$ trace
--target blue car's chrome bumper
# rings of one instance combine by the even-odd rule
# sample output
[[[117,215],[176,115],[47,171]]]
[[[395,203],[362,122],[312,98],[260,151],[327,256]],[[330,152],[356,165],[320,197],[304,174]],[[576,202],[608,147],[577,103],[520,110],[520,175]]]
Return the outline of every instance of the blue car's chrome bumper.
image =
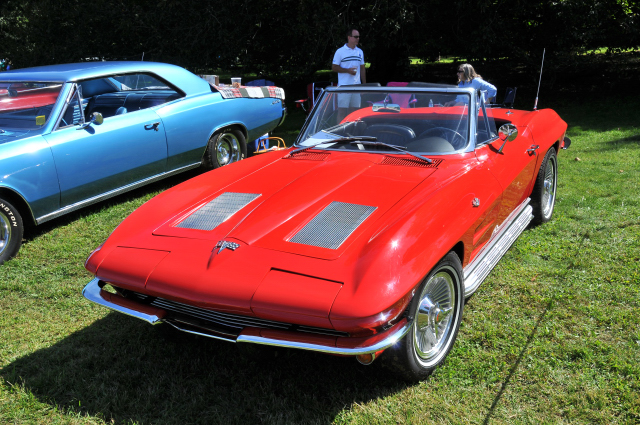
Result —
[[[301,349],[341,355],[350,355],[354,356],[379,352],[393,345],[408,333],[414,321],[403,319],[385,331],[367,338],[351,338],[347,337],[329,338],[326,343],[319,342],[309,342],[307,337],[301,332],[277,332],[269,337],[262,335],[259,329],[251,328],[232,338],[228,336],[214,334],[195,330],[172,320],[165,321],[180,330],[185,332],[212,338],[235,342],[242,342]],[[93,302],[103,306],[148,322],[154,324],[165,322],[164,317],[168,314],[165,310],[122,297],[102,290],[103,285],[98,278],[94,278],[85,287],[83,291],[84,297]],[[285,338],[288,334],[292,338]]]

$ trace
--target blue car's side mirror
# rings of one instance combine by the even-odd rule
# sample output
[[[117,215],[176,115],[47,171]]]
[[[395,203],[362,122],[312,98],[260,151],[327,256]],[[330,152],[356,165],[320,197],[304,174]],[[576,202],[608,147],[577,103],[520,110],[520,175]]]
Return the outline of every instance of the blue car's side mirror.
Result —
[[[100,125],[103,123],[104,119],[101,113],[97,112],[93,112],[92,116],[90,121],[83,124],[77,128],[77,130],[84,129],[91,125],[92,124]]]

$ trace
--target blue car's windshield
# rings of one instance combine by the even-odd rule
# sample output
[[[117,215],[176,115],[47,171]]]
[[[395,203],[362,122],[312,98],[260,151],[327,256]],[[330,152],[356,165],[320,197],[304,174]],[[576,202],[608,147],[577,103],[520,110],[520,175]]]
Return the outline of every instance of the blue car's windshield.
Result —
[[[9,130],[35,130],[43,127],[49,119],[54,105],[60,93],[62,86],[60,83],[52,83],[10,82],[0,82],[0,130],[4,131]]]

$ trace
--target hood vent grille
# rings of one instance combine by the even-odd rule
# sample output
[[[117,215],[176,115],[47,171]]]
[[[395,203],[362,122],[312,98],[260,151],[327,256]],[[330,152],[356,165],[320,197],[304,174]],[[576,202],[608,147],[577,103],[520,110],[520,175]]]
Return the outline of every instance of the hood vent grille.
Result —
[[[241,193],[225,192],[200,208],[180,222],[175,227],[210,231],[215,228],[261,195],[257,194]]]
[[[323,161],[327,159],[330,155],[330,153],[306,152],[299,152],[294,155],[290,154],[284,157],[283,159],[304,160]]]
[[[436,168],[442,163],[443,159],[434,159],[431,164],[424,161],[418,159],[408,158],[404,158],[392,156],[385,156],[383,160],[380,163],[380,165],[404,166],[408,166],[430,168]]]
[[[332,249],[337,249],[364,221],[377,208],[369,206],[339,202],[333,202],[325,208],[304,227],[290,239],[290,242]]]

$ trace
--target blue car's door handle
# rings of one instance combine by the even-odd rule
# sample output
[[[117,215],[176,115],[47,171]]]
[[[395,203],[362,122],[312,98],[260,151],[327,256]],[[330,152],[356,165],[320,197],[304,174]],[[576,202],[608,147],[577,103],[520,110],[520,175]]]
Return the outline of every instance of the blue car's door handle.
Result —
[[[160,122],[156,122],[152,124],[145,125],[145,130],[153,130],[158,131],[158,128],[160,124]]]

